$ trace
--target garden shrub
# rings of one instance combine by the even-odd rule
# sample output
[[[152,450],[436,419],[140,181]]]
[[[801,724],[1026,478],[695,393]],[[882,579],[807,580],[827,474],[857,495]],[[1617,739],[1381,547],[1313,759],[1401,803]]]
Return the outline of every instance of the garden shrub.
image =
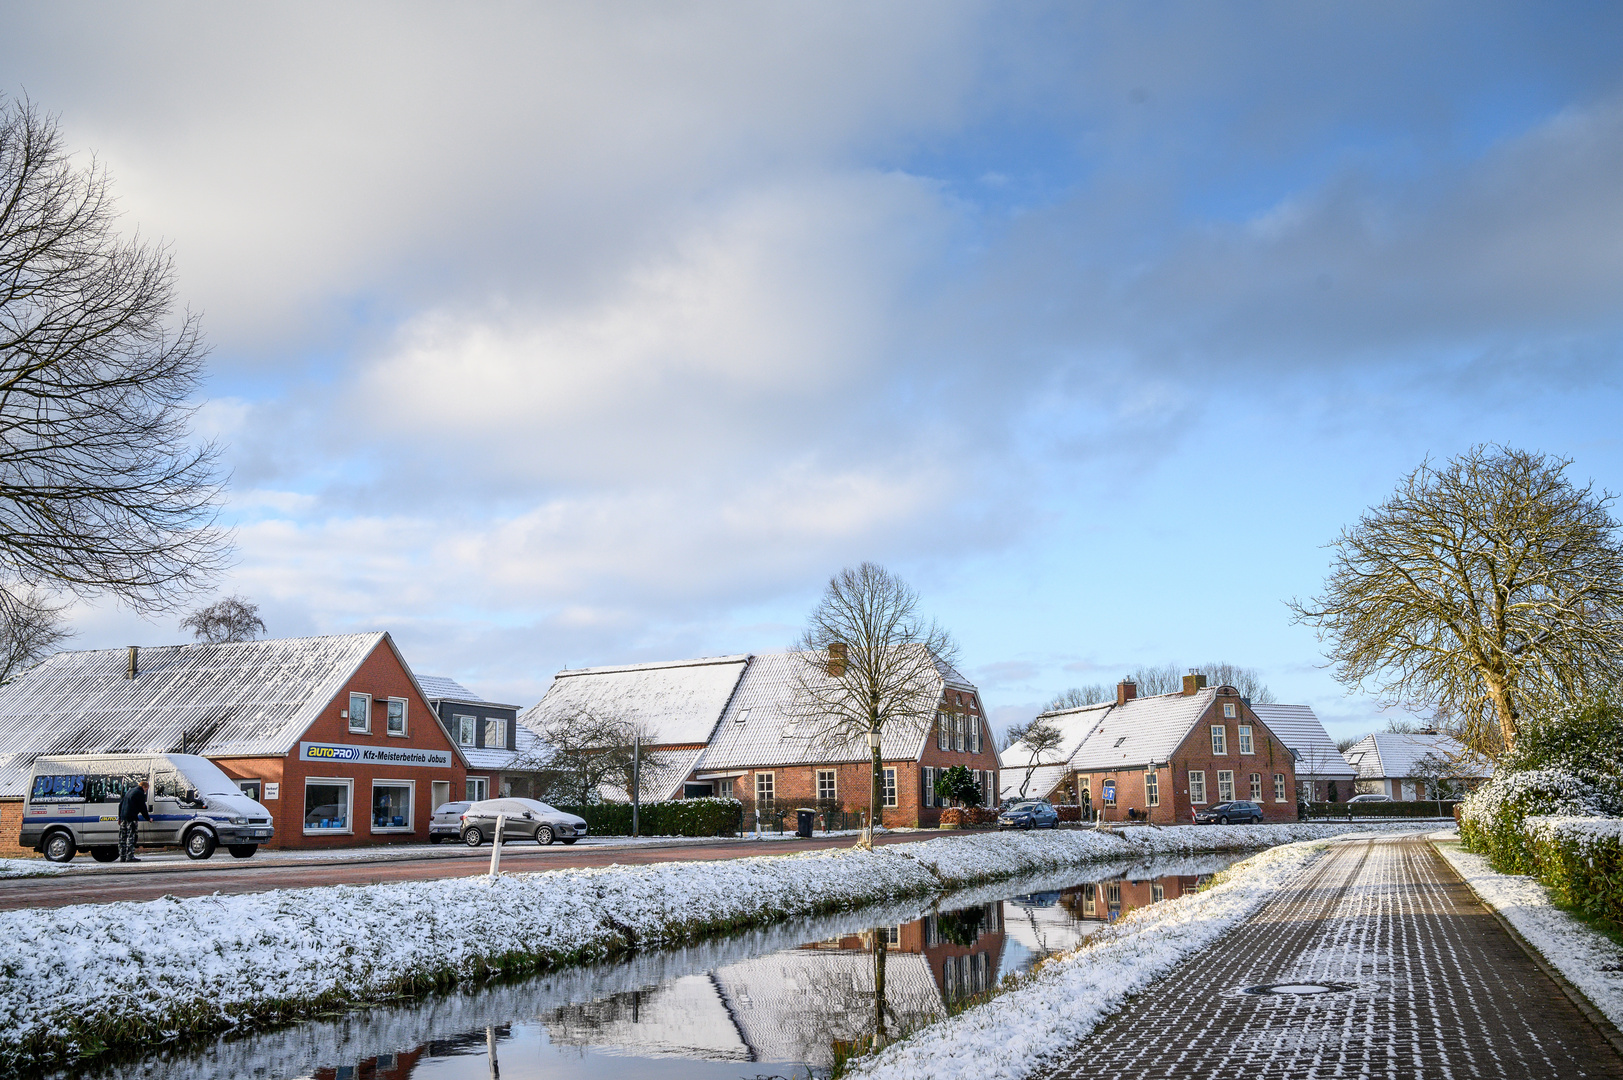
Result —
[[[1550,888],[1557,902],[1623,929],[1623,819],[1613,818],[1541,816],[1527,819],[1524,830],[1540,880]]]
[[[638,823],[640,834],[646,836],[728,836],[737,834],[742,814],[742,804],[736,799],[714,798],[696,798],[642,803],[639,808]],[[584,806],[561,806],[557,808],[582,817],[587,821],[590,835],[631,835],[632,809],[629,803],[600,803]]]
[[[1503,873],[1532,874],[1538,870],[1524,827],[1525,818],[1536,816],[1592,816],[1601,812],[1595,786],[1562,769],[1540,769],[1496,776],[1461,802],[1458,816],[1462,840],[1467,849],[1485,855],[1493,868]]]

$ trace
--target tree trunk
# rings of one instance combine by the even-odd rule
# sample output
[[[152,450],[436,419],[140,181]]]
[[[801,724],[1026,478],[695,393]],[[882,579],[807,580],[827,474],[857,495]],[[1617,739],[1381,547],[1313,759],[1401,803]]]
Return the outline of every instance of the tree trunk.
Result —
[[[1486,679],[1489,694],[1500,730],[1504,750],[1508,751],[1514,747],[1517,733],[1517,723],[1513,711],[1508,687],[1500,680],[1491,676]]]
[[[871,751],[870,805],[868,818],[860,846],[872,847],[874,839],[874,830],[879,820],[882,786],[882,749],[875,738]],[[877,729],[871,734],[878,735]]]
[[[878,1049],[889,1043],[885,1020],[886,996],[886,961],[888,938],[887,929],[877,928],[873,931],[874,939],[875,982],[875,1027],[873,1041],[873,1049]]]

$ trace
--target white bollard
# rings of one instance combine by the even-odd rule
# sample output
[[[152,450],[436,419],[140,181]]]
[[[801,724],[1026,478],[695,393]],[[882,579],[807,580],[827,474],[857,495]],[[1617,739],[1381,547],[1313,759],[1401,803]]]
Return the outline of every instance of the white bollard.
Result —
[[[493,839],[493,847],[488,875],[493,878],[499,875],[499,868],[501,848],[501,841],[505,819],[505,813],[499,813],[496,820],[495,831]]]

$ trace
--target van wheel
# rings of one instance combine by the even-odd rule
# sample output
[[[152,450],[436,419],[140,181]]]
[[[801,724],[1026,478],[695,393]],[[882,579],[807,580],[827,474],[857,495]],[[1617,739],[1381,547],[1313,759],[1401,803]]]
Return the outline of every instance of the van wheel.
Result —
[[[251,857],[256,853],[258,844],[234,844],[228,846],[228,851],[234,857],[240,859],[246,859]]]
[[[193,831],[186,837],[184,848],[187,857],[194,860],[205,860],[211,857],[217,846],[217,842],[214,836],[208,830],[199,828]]]
[[[91,849],[91,855],[96,862],[105,863],[110,863],[116,861],[118,854],[118,849],[114,846],[98,846]]]
[[[44,855],[47,860],[58,863],[67,863],[71,861],[77,852],[76,844],[70,834],[63,832],[55,832],[46,838],[43,847]]]
[[[476,826],[471,826],[463,830],[462,836],[462,840],[467,846],[476,848],[482,845],[484,839],[480,828]]]

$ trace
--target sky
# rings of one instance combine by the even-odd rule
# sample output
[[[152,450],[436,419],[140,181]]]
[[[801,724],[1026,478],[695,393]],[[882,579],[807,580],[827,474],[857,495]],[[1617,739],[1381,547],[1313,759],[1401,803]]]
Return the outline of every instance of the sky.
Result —
[[[491,699],[531,704],[559,668],[781,649],[791,644],[831,573],[869,559],[904,577],[960,643],[960,665],[1002,724],[1026,718],[1066,686],[1114,682],[1136,665],[1227,661],[1257,668],[1280,700],[1310,703],[1336,736],[1362,735],[1390,718],[1373,692],[1336,683],[1312,628],[1293,623],[1285,602],[1320,589],[1334,538],[1417,466],[1489,441],[1572,458],[1574,479],[1623,491],[1623,183],[1623,8],[1601,4],[1022,4],[774,4],[0,5],[0,90],[57,115],[69,146],[110,170],[127,232],[167,245],[212,349],[197,434],[224,442],[236,562],[217,588],[256,601],[273,637],[388,629],[417,672],[453,676]],[[140,616],[102,597],[73,606],[74,648],[175,643],[180,613]]]

